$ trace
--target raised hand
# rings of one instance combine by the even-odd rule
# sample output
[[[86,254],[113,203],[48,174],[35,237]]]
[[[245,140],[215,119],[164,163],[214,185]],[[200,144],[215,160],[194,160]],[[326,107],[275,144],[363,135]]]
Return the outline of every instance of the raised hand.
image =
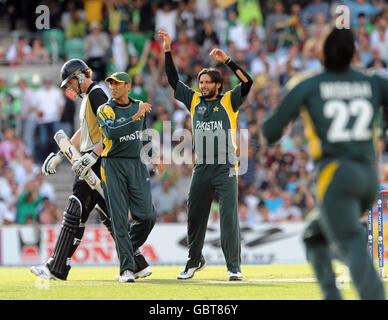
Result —
[[[216,61],[223,63],[228,59],[228,57],[227,55],[222,49],[214,48],[210,53],[209,55]]]
[[[171,39],[169,35],[166,31],[162,30],[159,30],[158,32],[158,36],[162,38],[164,40],[163,45],[164,51],[171,51]]]

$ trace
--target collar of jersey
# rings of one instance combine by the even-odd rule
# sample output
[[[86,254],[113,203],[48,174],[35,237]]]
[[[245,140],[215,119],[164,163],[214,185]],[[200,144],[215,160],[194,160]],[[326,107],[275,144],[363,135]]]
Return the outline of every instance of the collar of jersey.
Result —
[[[128,97],[129,99],[129,103],[125,105],[117,103],[117,102],[113,100],[115,99],[112,99],[112,103],[115,107],[122,108],[128,108],[136,101],[130,97]]]
[[[219,94],[215,97],[210,99],[204,98],[201,94],[200,98],[206,101],[212,101],[222,98],[223,95],[221,94]]]

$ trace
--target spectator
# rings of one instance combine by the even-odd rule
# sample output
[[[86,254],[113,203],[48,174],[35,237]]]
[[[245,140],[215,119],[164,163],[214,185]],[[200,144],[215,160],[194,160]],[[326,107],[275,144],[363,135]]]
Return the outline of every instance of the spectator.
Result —
[[[179,31],[177,41],[172,44],[172,49],[175,53],[179,55],[182,53],[186,53],[190,56],[191,60],[190,62],[192,65],[192,63],[195,59],[197,57],[198,51],[195,45],[196,44],[189,40],[189,37],[186,31]]]
[[[358,16],[361,12],[365,14],[366,19],[366,23],[369,23],[371,16],[377,15],[380,11],[381,10],[377,7],[373,5],[367,0],[342,0],[343,4],[344,4],[350,8],[351,14],[351,23],[352,27],[357,27],[358,25]]]
[[[198,13],[199,18],[204,21],[209,20],[212,24],[214,29],[220,42],[221,43],[225,43],[225,31],[227,24],[226,20],[226,15],[225,10],[219,7],[216,0],[210,0],[209,3],[209,10],[205,10]]]
[[[317,16],[321,14],[325,19],[325,21],[329,21],[330,17],[330,9],[329,5],[326,1],[322,0],[314,0],[314,1],[308,4],[306,8],[302,11],[302,19],[304,26],[308,26],[314,22],[317,18]]]
[[[292,201],[292,197],[290,193],[286,192],[283,192],[282,195],[283,202],[282,206],[278,207],[275,212],[276,219],[279,221],[294,222],[299,222],[303,220],[302,213],[301,209],[294,205]]]
[[[45,224],[52,225],[60,223],[62,220],[62,216],[60,211],[56,205],[51,203],[49,199],[45,197],[44,199],[43,197],[42,207],[39,212],[39,223],[41,224]]]
[[[177,36],[176,31],[177,13],[175,9],[173,9],[171,1],[163,1],[160,8],[156,11],[155,22],[155,33],[159,30],[165,30],[170,36],[173,41],[175,41]]]
[[[49,54],[47,49],[43,46],[41,38],[38,37],[33,39],[32,44],[32,48],[31,55],[32,55],[31,59],[33,64],[48,64],[49,62]]]
[[[72,19],[66,26],[64,32],[65,30],[65,35],[66,39],[79,38],[84,38],[84,37],[86,33],[86,26],[87,28],[86,22],[82,19],[81,14],[79,11],[77,11],[73,13]]]
[[[67,1],[65,5],[66,6],[64,11],[62,12],[61,17],[61,28],[64,29],[65,29],[67,25],[71,22],[72,18],[76,12],[77,10],[75,1],[69,0],[71,1]]]
[[[237,13],[233,10],[232,9],[229,13],[228,17],[230,25],[227,31],[226,41],[228,42],[232,42],[234,43],[237,50],[243,50],[243,51],[247,50],[248,46],[249,46],[248,39],[248,30],[238,18]]]
[[[373,24],[369,21],[370,22],[367,22],[365,13],[361,12],[358,15],[358,26],[354,28],[355,32],[356,38],[359,39],[361,35],[368,36],[371,34],[374,28]]]
[[[23,140],[29,152],[29,156],[34,156],[35,152],[35,134],[38,123],[37,122],[38,118],[37,113],[37,109],[34,107],[35,93],[29,86],[27,81],[23,78],[19,80],[18,85],[21,90],[20,113],[20,118],[22,122],[22,134]]]
[[[280,1],[276,1],[274,8],[274,11],[269,14],[266,19],[265,25],[266,33],[266,38],[268,50],[274,51],[277,45],[279,40],[279,36],[281,35],[281,30],[276,27],[285,23],[288,21],[289,17],[284,11],[284,4]]]
[[[174,110],[174,107],[172,101],[172,92],[167,80],[166,75],[162,74],[155,73],[153,76],[154,82],[154,88],[152,101],[154,106],[161,104],[164,108],[168,114],[172,114]]]
[[[320,61],[315,54],[315,51],[313,46],[305,46],[303,52],[302,67],[302,71],[305,71],[318,72],[322,69],[322,65]]]
[[[141,9],[140,10],[140,18],[138,30],[142,32],[146,32],[150,31],[151,32],[155,30],[155,25],[153,17],[155,16],[156,8],[156,3],[152,2],[152,3],[148,0],[136,0],[135,3],[136,7]]]
[[[94,80],[98,82],[105,78],[106,63],[109,52],[111,46],[109,38],[106,33],[101,31],[101,24],[97,21],[92,21],[89,25],[90,34],[86,36],[84,47],[85,58],[87,64],[93,71]]]
[[[182,31],[186,32],[188,37],[188,38],[193,39],[196,33],[196,28],[197,20],[195,16],[196,12],[195,11],[195,5],[196,1],[194,0],[189,0],[186,2],[181,0],[178,4],[177,20],[176,25],[178,33]]]
[[[23,192],[17,202],[17,209],[16,224],[27,224],[32,218],[32,221],[38,223],[39,221],[39,214],[38,209],[39,205],[43,202],[43,197],[39,193],[38,183],[35,179],[27,182]]]
[[[162,179],[161,186],[157,186],[153,192],[153,196],[155,208],[157,212],[157,221],[162,222],[177,222],[177,215],[179,208],[183,203],[183,199],[179,195],[178,191],[171,185],[171,177],[166,176]]]
[[[379,21],[383,21],[385,22],[379,24],[377,29],[376,31],[378,36],[377,39],[372,42],[372,48],[375,49],[375,48],[379,50],[381,60],[382,60],[386,63],[388,63],[388,39],[387,32],[386,21],[387,20],[383,19]]]
[[[360,59],[360,62],[363,67],[366,67],[373,59],[373,55],[372,50],[370,44],[369,38],[366,36],[361,36],[359,40],[359,49],[358,51]]]
[[[30,45],[28,44],[27,39],[25,36],[20,36],[17,43],[12,45],[9,49],[6,54],[6,59],[8,63],[12,66],[14,66],[22,64],[30,63],[32,59],[32,49]]]
[[[139,74],[135,74],[132,78],[132,85],[130,93],[130,96],[135,99],[140,100],[144,102],[146,102],[148,98],[147,90],[146,90],[143,82],[142,73],[137,73]]]
[[[126,69],[127,71],[128,59],[128,54],[126,44],[126,42],[124,38],[121,34],[116,31],[112,33],[112,61],[114,65],[114,70],[118,72],[125,72]]]
[[[0,200],[0,225],[8,225],[13,224],[15,220],[15,216],[9,209],[7,205],[4,201]]]
[[[55,191],[53,185],[46,180],[44,174],[40,171],[36,174],[35,179],[37,183],[37,187],[41,196],[49,199],[50,202],[54,204],[55,202]]]
[[[376,47],[372,49],[372,60],[367,63],[366,67],[369,68],[374,68],[378,70],[385,69],[387,68],[387,66],[386,62],[382,59],[381,60],[380,50]]]
[[[90,23],[94,21],[101,22],[102,20],[102,14],[103,10],[104,0],[84,0],[83,3],[84,4],[85,18],[86,23]]]
[[[31,157],[23,157],[22,161],[15,166],[11,166],[14,173],[14,179],[21,190],[23,189],[27,181],[29,181],[33,179],[35,179],[36,175],[40,172],[40,167],[35,163]]]
[[[52,86],[52,81],[48,78],[43,79],[43,87],[36,91],[36,95],[35,106],[38,110],[39,134],[39,151],[40,155],[39,159],[42,163],[49,153],[57,150],[57,146],[52,138],[55,132],[59,130],[59,124],[64,108],[65,100],[60,89]]]
[[[150,40],[147,39],[144,44],[143,50],[139,59],[137,53],[133,53],[130,57],[130,62],[128,72],[128,73],[132,79],[134,75],[142,73],[147,61],[150,51],[151,44]]]
[[[252,184],[247,186],[244,199],[243,203],[244,202],[245,203],[247,210],[247,215],[246,222],[254,224],[259,222],[260,221],[258,208],[261,201],[261,200],[256,193],[255,187],[254,184]]]
[[[16,155],[18,151],[22,152],[23,156],[28,156],[28,149],[20,138],[16,136],[14,127],[9,127],[5,129],[4,134],[4,140],[0,142],[0,156],[4,159],[6,164],[8,164],[17,157],[16,156]]]
[[[13,200],[14,189],[13,189],[12,185],[15,180],[15,176],[13,170],[8,166],[4,167],[4,168],[2,176],[0,176],[0,200],[4,201],[7,205],[9,209],[10,208]]]

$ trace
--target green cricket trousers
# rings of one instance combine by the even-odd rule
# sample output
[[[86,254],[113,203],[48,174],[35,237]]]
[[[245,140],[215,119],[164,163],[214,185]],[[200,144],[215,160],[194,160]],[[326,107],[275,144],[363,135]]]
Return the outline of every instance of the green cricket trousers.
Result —
[[[135,264],[133,254],[145,242],[155,223],[156,219],[156,213],[152,201],[150,178],[148,171],[146,167],[139,158],[102,158],[101,170],[102,184],[107,205],[111,214],[112,225],[116,246],[117,253],[120,261],[120,274],[126,270],[135,271]],[[129,210],[134,221],[131,226],[128,233],[128,214]]]
[[[194,166],[188,199],[188,226],[187,224],[189,256],[186,266],[188,268],[196,267],[203,258],[202,253],[209,215],[214,193],[217,192],[219,197],[220,219],[221,245],[226,262],[228,271],[233,272],[241,272],[241,254],[240,233],[238,213],[238,184],[236,172],[237,169],[224,164],[197,164]]]
[[[313,211],[310,216],[303,236],[305,245],[307,258],[312,265],[320,285],[325,299],[341,299],[342,297],[336,285],[335,274],[331,265],[333,258],[337,258],[347,266],[355,286],[361,299],[385,299],[384,288],[367,249],[366,231],[360,222],[360,218],[365,211],[372,206],[378,191],[378,180],[376,170],[373,165],[341,159],[329,159],[321,163],[318,171],[317,190],[318,210]]]

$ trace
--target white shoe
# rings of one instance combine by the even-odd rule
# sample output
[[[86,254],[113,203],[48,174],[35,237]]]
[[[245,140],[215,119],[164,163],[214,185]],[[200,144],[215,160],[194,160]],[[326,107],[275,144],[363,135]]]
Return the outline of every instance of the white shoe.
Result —
[[[31,272],[37,276],[48,280],[61,280],[52,274],[49,269],[45,266],[32,266],[30,269]]]
[[[150,267],[148,265],[147,267],[142,270],[141,270],[134,274],[135,278],[135,279],[148,277],[149,276],[152,274],[152,271]]]
[[[207,265],[207,262],[204,260],[199,263],[198,267],[188,268],[183,269],[178,275],[176,279],[183,280],[189,279],[193,277],[195,272],[203,270]]]
[[[125,282],[135,282],[135,277],[132,271],[128,270],[125,270],[121,275],[116,277],[116,279],[120,282],[124,283]]]
[[[243,280],[243,277],[241,272],[234,273],[229,271],[228,270],[229,277],[229,281],[238,281]]]

